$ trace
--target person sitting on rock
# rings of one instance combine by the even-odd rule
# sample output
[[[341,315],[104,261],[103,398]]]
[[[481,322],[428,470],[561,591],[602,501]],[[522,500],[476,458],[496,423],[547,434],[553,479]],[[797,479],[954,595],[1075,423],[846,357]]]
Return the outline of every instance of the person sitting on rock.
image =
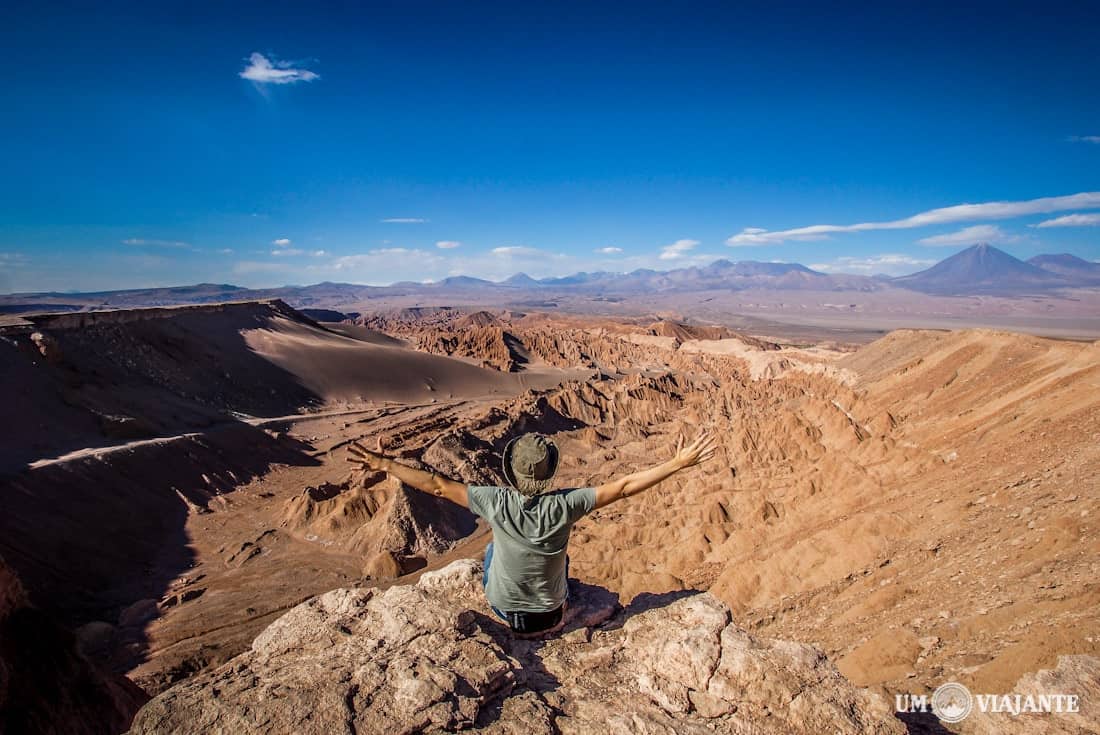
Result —
[[[551,482],[558,465],[559,453],[552,441],[541,434],[525,434],[509,441],[503,453],[503,473],[510,486],[472,486],[405,465],[353,443],[349,460],[371,470],[386,472],[412,488],[447,499],[488,520],[494,539],[487,545],[484,562],[483,585],[492,611],[519,634],[549,633],[561,626],[568,593],[568,568],[567,547],[572,525],[590,511],[644,491],[680,471],[710,459],[715,454],[715,441],[704,431],[688,446],[681,435],[672,458],[654,467],[625,476],[593,488],[551,490]]]

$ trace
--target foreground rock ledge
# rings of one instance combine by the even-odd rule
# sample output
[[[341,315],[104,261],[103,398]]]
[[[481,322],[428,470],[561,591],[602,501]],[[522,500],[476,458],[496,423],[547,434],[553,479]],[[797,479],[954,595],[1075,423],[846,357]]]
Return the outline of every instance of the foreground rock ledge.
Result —
[[[610,733],[879,734],[906,732],[882,699],[847,682],[819,650],[807,645],[755,638],[731,622],[729,609],[708,594],[644,596],[622,611],[615,597],[601,588],[572,582],[572,604],[563,633],[547,640],[517,640],[487,611],[480,584],[481,564],[465,559],[423,576],[418,583],[378,592],[368,589],[337,589],[299,605],[267,628],[246,652],[219,668],[163,692],[137,714],[131,733],[412,733],[478,728],[491,733]]]

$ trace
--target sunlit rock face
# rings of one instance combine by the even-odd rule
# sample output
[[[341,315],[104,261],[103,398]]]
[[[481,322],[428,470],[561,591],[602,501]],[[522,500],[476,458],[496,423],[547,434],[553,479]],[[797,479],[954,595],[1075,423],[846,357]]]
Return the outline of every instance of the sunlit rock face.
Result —
[[[731,622],[730,609],[707,593],[644,596],[624,610],[604,588],[574,583],[564,630],[537,640],[516,640],[487,609],[480,583],[481,567],[476,561],[459,560],[438,571],[425,573],[415,585],[395,586],[384,592],[367,589],[337,589],[299,605],[261,632],[248,652],[155,698],[136,717],[131,733],[288,732],[439,732],[475,726],[489,732],[610,732],[901,733],[905,730],[878,696],[852,686],[818,650],[806,645],[755,638]]]

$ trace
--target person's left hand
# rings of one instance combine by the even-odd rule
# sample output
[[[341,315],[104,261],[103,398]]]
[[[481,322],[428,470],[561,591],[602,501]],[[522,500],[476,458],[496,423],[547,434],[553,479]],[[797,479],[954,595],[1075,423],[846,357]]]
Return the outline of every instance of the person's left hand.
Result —
[[[349,448],[349,453],[354,456],[348,456],[347,461],[359,464],[366,469],[374,471],[385,471],[388,459],[381,454],[381,440],[379,437],[379,451],[372,451],[367,449],[357,442],[352,442]]]
[[[691,444],[686,446],[684,436],[680,435],[678,439],[674,461],[683,469],[691,467],[711,459],[714,455],[716,450],[716,443],[712,435],[706,431],[702,431]]]

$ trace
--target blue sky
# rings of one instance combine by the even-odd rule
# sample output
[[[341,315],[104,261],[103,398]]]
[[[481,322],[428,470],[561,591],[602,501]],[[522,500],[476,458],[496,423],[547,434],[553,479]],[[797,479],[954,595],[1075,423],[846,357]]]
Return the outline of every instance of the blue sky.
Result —
[[[930,4],[465,3],[408,1],[382,4],[93,4],[5,3],[0,13],[0,41],[8,71],[0,98],[0,291],[103,289],[214,281],[258,286],[333,280],[366,283],[435,279],[458,273],[497,278],[522,270],[538,277],[595,269],[671,268],[725,258],[792,261],[850,273],[909,273],[982,239],[1021,257],[1060,251],[1100,260],[1100,66],[1095,59],[1100,7],[1093,3],[945,6]]]

